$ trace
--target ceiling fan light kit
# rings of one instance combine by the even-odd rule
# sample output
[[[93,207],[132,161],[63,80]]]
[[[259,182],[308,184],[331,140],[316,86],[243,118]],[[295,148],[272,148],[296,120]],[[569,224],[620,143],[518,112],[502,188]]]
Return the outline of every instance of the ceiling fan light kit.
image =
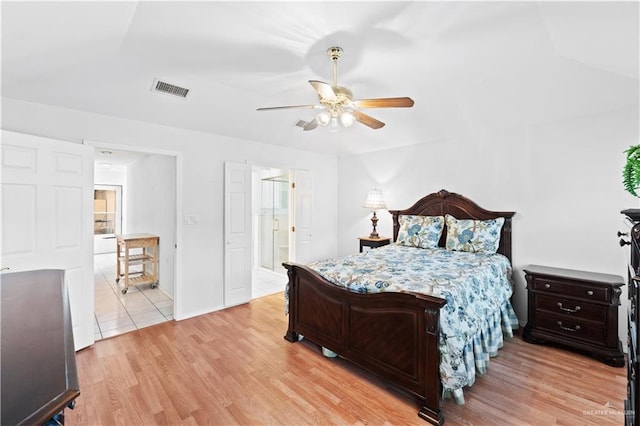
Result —
[[[342,48],[335,46],[329,48],[327,52],[333,64],[333,85],[317,80],[309,80],[310,85],[317,91],[320,105],[296,105],[258,108],[257,111],[274,110],[292,108],[309,108],[321,110],[315,118],[309,122],[299,120],[296,125],[300,127],[305,131],[312,130],[320,126],[325,127],[330,131],[335,132],[339,130],[341,126],[345,128],[351,127],[356,121],[373,129],[380,129],[386,124],[359,110],[367,108],[412,107],[415,103],[410,97],[380,98],[354,100],[352,92],[348,88],[339,86],[337,82],[337,63],[343,52]]]

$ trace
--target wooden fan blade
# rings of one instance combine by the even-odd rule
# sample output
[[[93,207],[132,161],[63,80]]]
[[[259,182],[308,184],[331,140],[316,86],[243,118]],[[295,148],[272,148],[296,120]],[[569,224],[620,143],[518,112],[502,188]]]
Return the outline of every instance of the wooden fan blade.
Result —
[[[414,101],[408,97],[396,97],[392,98],[380,98],[370,99],[354,100],[356,107],[363,108],[376,108],[399,107],[411,107],[414,105]]]
[[[322,99],[327,99],[325,100],[333,101],[337,99],[336,95],[331,85],[327,83],[315,80],[309,80],[309,82],[314,88],[318,93]]]
[[[293,105],[291,106],[283,106],[269,107],[265,107],[257,108],[257,111],[276,110],[282,109],[299,108],[308,108],[312,109],[316,108],[320,108],[322,106],[314,105]]]
[[[356,110],[352,112],[357,121],[373,129],[379,129],[386,125],[382,122],[366,114]]]

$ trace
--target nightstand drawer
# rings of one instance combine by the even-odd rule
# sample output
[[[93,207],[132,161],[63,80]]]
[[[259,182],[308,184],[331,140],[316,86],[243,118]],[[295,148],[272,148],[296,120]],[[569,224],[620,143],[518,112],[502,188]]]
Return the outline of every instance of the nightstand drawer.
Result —
[[[605,328],[600,325],[587,322],[565,316],[545,313],[545,315],[538,314],[537,321],[537,329],[541,331],[545,331],[564,336],[573,340],[578,339],[598,345],[605,345]]]
[[[588,300],[603,302],[608,303],[611,299],[609,288],[605,286],[593,286],[583,283],[550,279],[542,277],[536,277],[533,281],[533,290],[561,294],[564,296],[570,296]]]
[[[607,312],[606,307],[577,300],[568,298],[564,298],[557,295],[545,294],[536,294],[536,309],[558,314],[562,314],[575,319],[584,319],[602,323],[606,322],[606,316]]]

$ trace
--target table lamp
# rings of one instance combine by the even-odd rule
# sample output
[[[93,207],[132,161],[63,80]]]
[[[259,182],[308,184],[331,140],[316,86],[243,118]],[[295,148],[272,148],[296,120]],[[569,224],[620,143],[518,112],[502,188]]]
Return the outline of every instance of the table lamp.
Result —
[[[382,191],[375,189],[371,189],[373,190],[369,190],[366,200],[362,208],[367,208],[372,210],[373,214],[371,220],[373,229],[369,237],[372,238],[380,238],[376,230],[378,219],[376,215],[376,210],[382,209],[386,209],[386,206],[383,200],[382,195]]]

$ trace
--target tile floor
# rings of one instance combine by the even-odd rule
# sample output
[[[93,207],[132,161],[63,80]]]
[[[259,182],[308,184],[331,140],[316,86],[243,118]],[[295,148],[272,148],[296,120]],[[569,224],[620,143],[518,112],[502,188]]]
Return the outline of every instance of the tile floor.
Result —
[[[288,280],[285,269],[283,267],[281,273],[277,273],[260,267],[258,270],[254,270],[252,276],[252,299],[261,297],[284,291]]]
[[[94,339],[98,340],[156,324],[173,319],[173,300],[159,288],[152,289],[147,285],[129,288],[126,294],[122,295],[120,286],[115,282],[116,274],[116,262],[115,253],[106,253],[94,255],[95,295],[95,310]],[[283,291],[287,282],[287,277],[284,273],[276,273],[263,268],[253,272],[252,293],[252,299],[261,297]]]
[[[95,309],[94,339],[98,340],[167,321],[173,319],[173,300],[158,287],[152,289],[147,285],[143,285],[129,288],[126,294],[121,294],[121,289],[115,280],[116,276],[116,260],[115,253],[94,255]]]

